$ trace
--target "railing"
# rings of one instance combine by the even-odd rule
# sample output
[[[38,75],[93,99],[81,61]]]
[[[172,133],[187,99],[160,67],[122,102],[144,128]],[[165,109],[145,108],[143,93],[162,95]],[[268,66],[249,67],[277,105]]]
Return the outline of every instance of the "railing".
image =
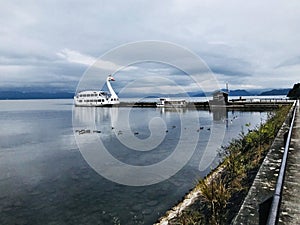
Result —
[[[285,145],[284,152],[280,169],[274,194],[273,197],[272,203],[269,214],[267,225],[273,225],[277,224],[278,221],[279,211],[281,201],[283,186],[283,184],[285,176],[287,162],[289,147],[290,145],[292,132],[295,119],[296,111],[296,106],[298,105],[298,101],[295,101],[293,105],[293,115],[288,134]]]
[[[238,98],[236,99],[232,99],[228,100],[231,102],[235,102],[252,103],[293,103],[294,101],[295,100],[291,100],[287,98]]]
[[[261,99],[259,99],[261,103],[262,102],[270,102],[274,103],[275,101],[275,103],[280,102],[294,102],[294,100],[292,100],[285,98],[273,98],[271,99],[265,98]]]

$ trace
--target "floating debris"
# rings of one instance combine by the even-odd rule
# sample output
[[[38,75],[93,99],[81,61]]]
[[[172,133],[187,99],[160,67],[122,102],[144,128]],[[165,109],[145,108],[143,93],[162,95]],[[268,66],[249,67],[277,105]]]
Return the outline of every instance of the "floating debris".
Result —
[[[80,130],[75,130],[75,133],[78,133],[79,135],[84,134],[99,133],[101,133],[101,131],[99,130],[95,130],[91,131],[90,129],[82,129]]]

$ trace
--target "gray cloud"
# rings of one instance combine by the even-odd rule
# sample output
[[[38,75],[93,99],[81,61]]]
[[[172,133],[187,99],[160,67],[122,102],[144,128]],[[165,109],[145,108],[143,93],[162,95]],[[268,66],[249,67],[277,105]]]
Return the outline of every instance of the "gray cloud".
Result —
[[[286,67],[298,65],[300,65],[300,56],[295,56],[297,57],[294,57],[290,59],[284,60],[284,61],[279,63],[275,68],[278,69],[276,68]]]
[[[298,28],[300,19],[300,1],[292,0],[288,2],[268,0],[264,1],[255,0],[248,2],[234,0],[224,1],[219,0],[185,1],[181,0],[171,1],[123,1],[119,0],[111,1],[73,1],[69,0],[55,1],[13,0],[1,2],[0,15],[0,87],[38,86],[74,90],[81,76],[93,60],[112,49],[124,43],[145,40],[160,40],[173,42],[189,49],[201,57],[215,73],[221,83],[229,82],[234,88],[268,88],[291,87],[293,83],[298,82],[299,70],[300,32]],[[177,69],[158,67],[151,68],[147,67],[128,71],[123,71],[119,86],[124,85],[135,77],[143,77],[156,74],[168,77],[172,76],[180,84],[193,89],[193,85]],[[170,53],[168,57],[177,57],[181,60],[180,56]],[[157,85],[149,80],[147,86]],[[134,54],[145,54],[145,52],[134,52]],[[114,62],[105,62],[118,64],[119,59]],[[77,59],[71,58],[77,54]]]

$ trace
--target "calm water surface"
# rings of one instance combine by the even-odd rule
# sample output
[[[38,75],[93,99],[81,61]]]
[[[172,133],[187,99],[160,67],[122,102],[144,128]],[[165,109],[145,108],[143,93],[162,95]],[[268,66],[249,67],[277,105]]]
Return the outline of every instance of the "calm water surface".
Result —
[[[199,172],[199,164],[212,131],[213,125],[222,126],[226,132],[222,143],[225,144],[240,133],[242,129],[247,130],[245,124],[251,122],[250,130],[266,119],[268,113],[252,112],[239,112],[213,113],[208,111],[184,110],[167,110],[152,108],[76,108],[72,111],[72,100],[18,100],[16,101],[0,101],[0,224],[120,224],[152,224],[170,208],[179,201],[195,184],[197,179],[203,177],[209,172],[211,167],[217,163],[217,159],[205,170]],[[102,142],[116,159],[130,165],[142,166],[154,164],[169,156],[182,138],[184,131],[192,137],[197,136],[197,144],[194,154],[186,165],[172,177],[162,182],[146,186],[129,186],[113,182],[104,178],[93,170],[83,157],[76,143],[83,140],[87,142],[95,138]],[[152,140],[150,145],[157,147],[143,152],[125,145],[123,140],[136,140],[133,144],[143,143],[145,148],[150,147],[148,140]],[[90,130],[91,133],[80,134],[76,131],[81,129]],[[149,128],[149,123],[155,124],[154,131]],[[160,140],[162,136],[162,142],[155,145],[155,140]],[[189,148],[189,141],[185,139],[186,148]],[[72,121],[72,113],[74,121],[74,128]],[[216,151],[221,146],[215,146]],[[92,133],[97,131],[102,133]]]

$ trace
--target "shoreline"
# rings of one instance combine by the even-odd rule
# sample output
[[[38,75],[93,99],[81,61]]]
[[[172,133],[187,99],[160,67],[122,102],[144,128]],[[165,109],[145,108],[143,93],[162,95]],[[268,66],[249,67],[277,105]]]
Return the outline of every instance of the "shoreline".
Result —
[[[198,202],[202,202],[201,196],[202,194],[201,187],[197,184],[189,193],[185,195],[182,201],[176,205],[166,212],[164,216],[160,217],[154,225],[163,225],[174,224],[171,222],[177,222],[181,220],[181,218],[187,215],[183,215],[186,210],[191,210],[191,212],[195,212],[195,207],[193,210],[193,206]],[[228,204],[239,205],[237,213],[235,210],[229,212],[229,218],[232,217],[231,222],[236,217],[239,210],[240,210],[240,206],[244,201],[250,188],[253,184],[253,182],[266,156],[270,150],[272,144],[280,133],[280,131],[284,125],[284,121],[289,117],[289,111],[285,116],[285,117],[276,133],[273,138],[271,143],[265,146],[263,152],[262,151],[263,156],[261,160],[256,167],[253,168],[248,171],[249,173],[248,175],[242,183],[247,186],[245,188],[246,192],[244,194],[240,193],[242,198],[242,203],[238,202],[238,198],[233,196],[237,193],[232,193],[233,198],[229,200]],[[211,184],[215,178],[219,178],[226,175],[228,169],[227,162],[226,163],[227,158],[225,157],[216,168],[211,171],[207,176],[200,180],[207,184]],[[265,126],[272,119],[269,119],[263,126]],[[246,135],[243,139],[248,136]],[[230,142],[229,146],[232,144]],[[252,173],[255,171],[255,174]],[[230,189],[230,183],[229,186]]]
[[[181,213],[190,206],[191,206],[200,198],[201,194],[201,190],[196,185],[189,193],[184,196],[184,200],[179,203],[166,212],[164,216],[158,219],[158,222],[153,225],[168,225],[171,220],[176,218]],[[202,179],[208,182],[210,182],[219,175],[224,170],[224,166],[222,161],[217,167],[210,172],[207,176]]]

